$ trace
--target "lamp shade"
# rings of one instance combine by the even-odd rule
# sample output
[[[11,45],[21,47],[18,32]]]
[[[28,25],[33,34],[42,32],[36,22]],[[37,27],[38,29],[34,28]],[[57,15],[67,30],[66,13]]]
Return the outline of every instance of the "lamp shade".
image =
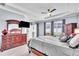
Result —
[[[76,34],[79,34],[79,28],[76,28],[75,31]]]

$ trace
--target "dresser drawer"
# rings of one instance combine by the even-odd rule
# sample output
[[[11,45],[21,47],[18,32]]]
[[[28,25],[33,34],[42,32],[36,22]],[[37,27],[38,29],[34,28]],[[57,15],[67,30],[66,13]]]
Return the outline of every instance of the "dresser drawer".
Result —
[[[27,39],[26,34],[12,34],[10,35],[2,35],[2,44],[1,49],[3,50],[7,50],[7,49],[15,47],[20,46],[24,44],[26,44]]]

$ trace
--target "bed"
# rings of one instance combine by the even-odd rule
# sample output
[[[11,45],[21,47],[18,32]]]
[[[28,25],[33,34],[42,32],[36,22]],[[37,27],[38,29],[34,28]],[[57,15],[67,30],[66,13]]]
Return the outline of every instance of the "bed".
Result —
[[[73,49],[69,47],[67,43],[64,43],[59,41],[59,37],[47,36],[43,36],[36,38],[32,38],[30,41],[29,47],[30,45],[31,49],[34,49],[38,51],[43,53],[44,55],[53,56],[79,56],[79,49],[77,48],[78,49]]]

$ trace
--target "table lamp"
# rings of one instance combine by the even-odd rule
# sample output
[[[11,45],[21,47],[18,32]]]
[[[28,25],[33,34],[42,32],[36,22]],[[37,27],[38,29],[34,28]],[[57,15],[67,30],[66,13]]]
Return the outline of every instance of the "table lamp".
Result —
[[[75,34],[79,34],[79,28],[76,28],[74,32]]]

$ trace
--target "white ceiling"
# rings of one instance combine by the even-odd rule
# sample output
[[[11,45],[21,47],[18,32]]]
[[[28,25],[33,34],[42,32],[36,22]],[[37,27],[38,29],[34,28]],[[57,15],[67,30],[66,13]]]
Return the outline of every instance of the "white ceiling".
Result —
[[[41,12],[47,11],[48,8],[52,9],[54,8],[58,9],[52,13],[52,15],[59,14],[59,13],[63,13],[64,11],[64,13],[75,12],[79,11],[79,4],[77,3],[9,3],[11,4],[7,4],[10,5],[12,8],[13,6],[13,9],[22,13],[26,15],[27,15],[27,18],[28,16],[30,20],[36,20],[40,19],[45,16],[47,16],[45,14],[41,14]]]

